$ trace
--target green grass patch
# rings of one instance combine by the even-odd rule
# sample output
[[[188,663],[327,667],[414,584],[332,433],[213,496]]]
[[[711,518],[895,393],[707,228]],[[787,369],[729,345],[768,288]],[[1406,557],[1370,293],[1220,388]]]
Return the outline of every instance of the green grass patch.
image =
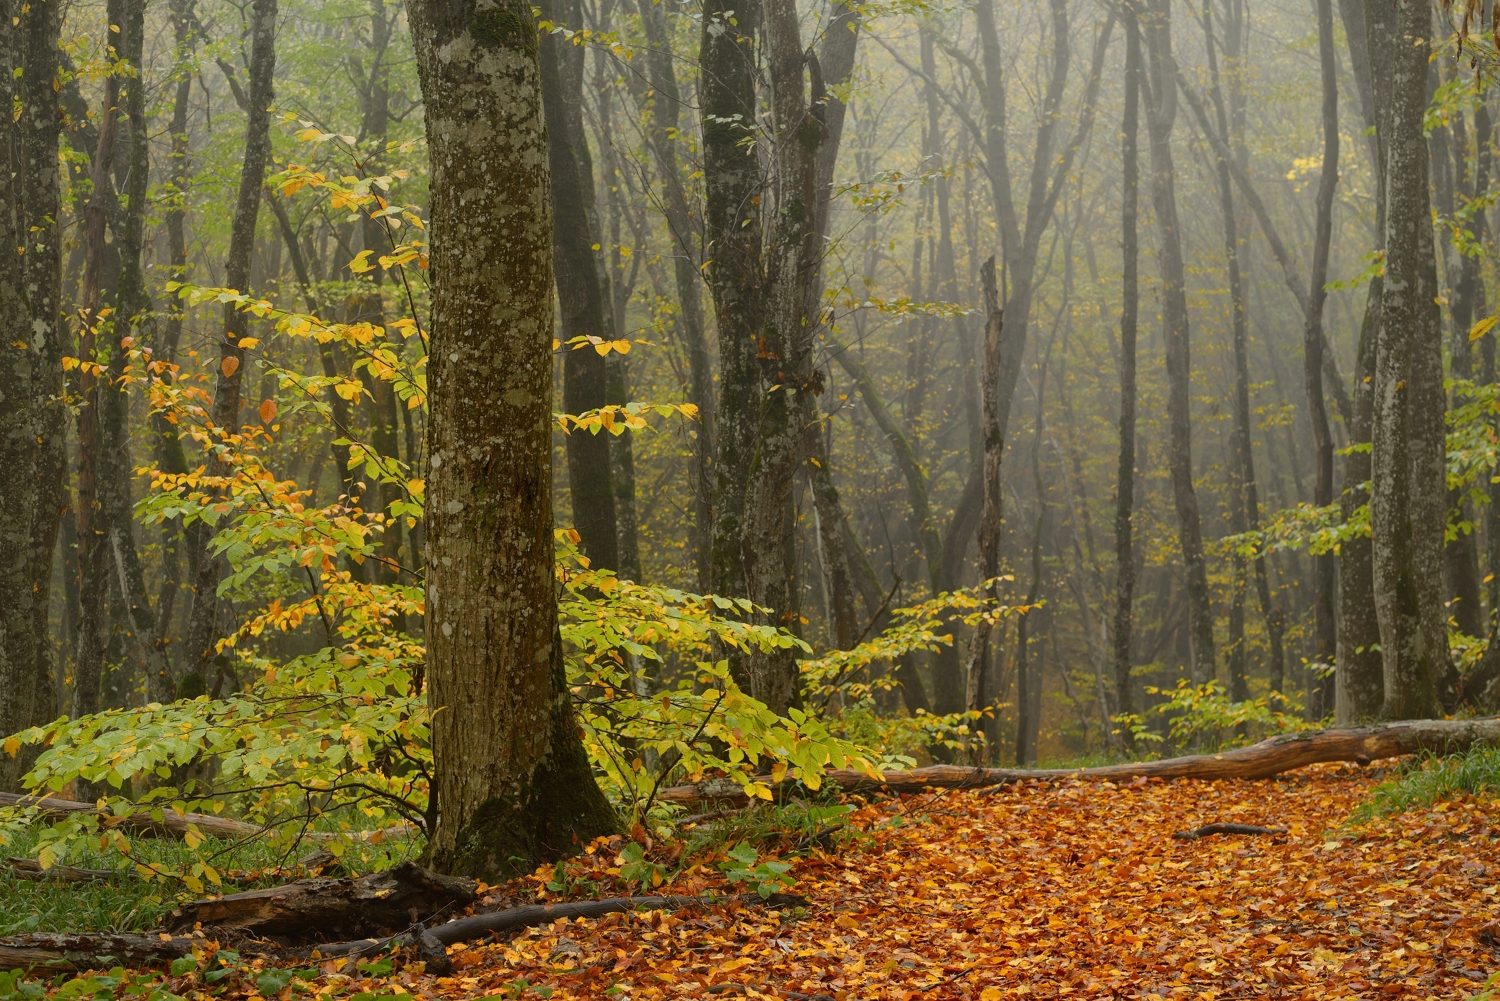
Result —
[[[1377,786],[1368,800],[1354,811],[1349,820],[1357,824],[1422,808],[1467,794],[1500,791],[1500,747],[1484,747],[1444,757],[1424,754],[1403,767],[1396,777]]]
[[[174,879],[141,879],[129,868],[119,871],[112,880],[73,881],[50,877],[37,880],[21,878],[8,866],[0,864],[0,935],[46,932],[133,933],[157,927],[168,912],[180,903],[200,897]],[[297,859],[317,849],[317,842],[304,842],[290,859],[266,841],[231,843],[207,839],[195,854],[174,838],[143,838],[132,841],[132,853],[143,863],[161,863],[166,870],[187,870],[196,859],[205,858],[227,878],[212,892],[228,893],[285,883],[296,876],[273,871],[297,866]],[[420,837],[390,838],[379,845],[360,844],[349,849],[344,856],[355,873],[379,870],[418,856],[424,846]],[[60,863],[83,869],[120,869],[122,859],[116,852],[85,849],[73,853]],[[0,857],[35,858],[37,842],[36,832],[24,831],[0,846]],[[259,874],[273,869],[269,876]]]

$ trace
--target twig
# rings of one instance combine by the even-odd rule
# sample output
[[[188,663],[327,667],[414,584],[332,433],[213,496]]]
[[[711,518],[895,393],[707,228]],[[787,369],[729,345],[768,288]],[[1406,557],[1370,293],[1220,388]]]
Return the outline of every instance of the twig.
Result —
[[[1172,836],[1174,840],[1193,841],[1209,836],[1223,834],[1256,835],[1284,835],[1288,832],[1284,829],[1274,829],[1252,825],[1216,822],[1188,831],[1175,832]]]

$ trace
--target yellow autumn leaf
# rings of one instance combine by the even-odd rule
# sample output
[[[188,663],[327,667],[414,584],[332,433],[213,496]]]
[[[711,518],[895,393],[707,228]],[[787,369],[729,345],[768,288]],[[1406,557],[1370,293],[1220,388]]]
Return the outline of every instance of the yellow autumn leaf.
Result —
[[[252,349],[258,346],[260,339],[253,337],[246,337],[239,340],[237,347],[241,349]]]
[[[1473,326],[1470,331],[1468,340],[1472,342],[1482,337],[1492,329],[1500,319],[1500,315],[1488,317],[1477,322]]]
[[[1000,988],[994,987],[988,987],[983,990],[980,995],[980,1001],[1003,1001],[1004,993]]]
[[[373,270],[374,266],[369,263],[368,259],[374,251],[368,250],[363,250],[349,263],[348,269],[356,273],[364,273]]]
[[[183,838],[185,844],[191,850],[195,850],[203,840],[203,836],[194,828],[190,826],[185,832]]]
[[[631,348],[631,342],[626,339],[619,339],[611,342],[613,349],[621,354],[628,354]]]
[[[4,743],[4,750],[10,757],[15,758],[18,754],[20,743],[19,739],[14,736],[9,736]]]
[[[413,478],[407,481],[407,486],[408,492],[415,496],[421,496],[425,490],[425,481],[420,478]]]

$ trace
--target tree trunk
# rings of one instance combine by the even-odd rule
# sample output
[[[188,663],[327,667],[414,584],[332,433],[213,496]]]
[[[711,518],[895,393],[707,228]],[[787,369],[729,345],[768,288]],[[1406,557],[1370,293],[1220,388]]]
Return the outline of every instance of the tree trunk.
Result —
[[[1132,8],[1125,9],[1127,40],[1124,107],[1122,130],[1122,302],[1120,326],[1120,394],[1119,441],[1115,521],[1116,577],[1116,607],[1114,617],[1113,650],[1114,688],[1119,718],[1135,715],[1134,687],[1131,678],[1134,586],[1133,507],[1135,487],[1136,349],[1139,302],[1139,253],[1138,222],[1139,170],[1138,159],[1139,114],[1138,107],[1142,66],[1138,20]],[[1125,722],[1117,724],[1120,743],[1127,749],[1134,749],[1133,733]]]
[[[986,311],[985,343],[982,388],[983,424],[983,508],[979,532],[979,550],[982,576],[985,581],[994,581],[1000,576],[1000,553],[1003,533],[1001,463],[1005,441],[1001,436],[998,409],[998,385],[1000,377],[1000,346],[1003,335],[1003,315],[995,280],[995,260],[992,255],[982,266],[980,276]],[[981,619],[972,636],[967,676],[965,708],[971,712],[981,712],[991,708],[987,700],[989,652],[989,639],[993,628],[988,620]],[[992,584],[992,596],[999,602],[998,584]]]
[[[1151,144],[1152,198],[1161,238],[1158,254],[1163,286],[1161,297],[1168,383],[1169,465],[1184,567],[1189,618],[1190,676],[1196,685],[1213,679],[1215,672],[1213,623],[1203,550],[1199,507],[1192,480],[1191,448],[1190,339],[1181,236],[1178,220],[1170,133],[1177,113],[1170,42],[1170,0],[1150,0],[1148,21],[1144,26],[1149,63],[1150,98],[1147,102],[1147,121]]]
[[[795,546],[794,521],[790,516],[793,483],[804,458],[804,416],[814,410],[823,385],[811,369],[811,343],[806,311],[815,250],[816,182],[817,154],[825,136],[818,103],[824,92],[818,63],[803,52],[794,0],[766,0],[765,18],[774,138],[772,188],[776,223],[768,255],[766,320],[759,349],[762,378],[771,388],[762,395],[754,456],[750,466],[743,520],[743,564],[748,596],[775,616],[770,623],[797,631],[799,615],[796,580],[788,565]],[[750,651],[751,694],[780,715],[799,701],[794,653],[790,648],[770,652]],[[811,70],[813,103],[809,107],[803,80],[804,68]]]
[[[1340,549],[1338,560],[1338,633],[1335,717],[1339,725],[1350,725],[1379,717],[1385,697],[1379,626],[1373,588],[1371,539],[1363,537],[1348,539]],[[1371,76],[1371,55],[1387,56],[1390,6],[1376,3],[1368,30],[1364,0],[1341,0],[1340,6],[1365,125],[1372,136],[1370,145],[1376,176],[1375,192],[1377,249],[1383,249],[1385,228],[1385,157],[1380,120],[1388,106],[1389,77],[1384,73]],[[1375,275],[1370,284],[1358,342],[1354,379],[1353,418],[1348,427],[1351,445],[1371,442],[1376,354],[1379,334],[1383,279]],[[1347,521],[1358,507],[1369,502],[1371,455],[1362,449],[1346,456],[1340,500],[1342,517]]]
[[[415,0],[408,6],[424,101],[432,170],[432,346],[428,552],[428,672],[439,817],[427,851],[438,870],[496,881],[531,870],[539,860],[567,853],[615,827],[615,817],[593,778],[572,711],[556,614],[551,504],[552,218],[536,34],[529,6],[512,1],[502,5]],[[506,407],[472,405],[503,400]]]
[[[698,407],[698,426],[694,446],[694,562],[699,590],[705,594],[711,589],[710,548],[712,517],[715,404],[713,377],[701,303],[699,258],[693,237],[695,230],[681,176],[676,146],[681,100],[666,20],[666,8],[653,0],[639,0],[640,16],[648,45],[645,60],[649,83],[653,93],[652,126],[648,136],[667,191],[666,217],[673,241],[673,273],[678,295],[682,334],[688,351],[690,374],[690,401]],[[727,152],[718,148],[721,157]]]
[[[582,83],[586,50],[558,33],[543,33],[540,49],[554,220],[552,253],[560,311],[563,360],[563,409],[573,415],[607,405],[607,378],[605,358],[593,345],[606,335],[605,308],[593,246],[601,241],[589,218],[594,201],[592,163],[583,132]],[[616,513],[610,466],[608,434],[576,432],[567,436],[566,449],[574,526],[581,536],[580,549],[593,566],[615,570],[619,565]],[[560,24],[581,24],[581,5],[551,0],[542,6],[543,17]]]
[[[65,426],[61,360],[68,345],[60,311],[61,291],[58,161],[59,120],[56,90],[61,12],[56,4],[23,5],[7,0],[0,10],[0,68],[18,100],[19,115],[4,124],[5,171],[0,180],[0,247],[26,246],[27,254],[10,254],[0,272],[0,315],[11,330],[28,330],[19,349],[6,348],[0,366],[0,492],[6,497],[8,515],[0,526],[0,728],[10,734],[54,717],[56,704],[49,622],[54,557],[61,514],[67,503],[64,442]],[[0,753],[0,789],[16,789],[35,756],[35,751],[14,757]]]
[[[227,286],[247,293],[265,168],[270,153],[269,106],[273,99],[274,47],[278,0],[254,0],[251,6],[249,34],[250,53],[245,149],[224,277]],[[185,640],[184,670],[206,683],[209,664],[215,657],[218,617],[217,589],[223,570],[222,558],[211,552],[212,530],[198,531],[193,598]],[[248,334],[248,315],[226,303],[223,317],[224,335],[220,340],[215,392],[211,416],[214,434],[222,436],[238,435],[244,356],[240,343]],[[232,475],[232,467],[215,451],[209,457],[208,474],[218,476]]]
[[[746,594],[742,544],[746,492],[763,387],[758,351],[763,319],[760,210],[757,204],[763,179],[755,152],[741,145],[752,133],[758,114],[754,33],[730,24],[753,25],[760,20],[760,2],[742,3],[737,0],[712,0],[704,9],[700,54],[703,163],[705,193],[704,240],[705,270],[716,313],[719,362],[719,388],[712,432],[714,445],[710,582],[713,592],[733,596]],[[742,673],[739,658],[731,658],[731,666]]]
[[[1324,399],[1322,363],[1325,341],[1322,327],[1332,229],[1332,209],[1338,178],[1339,143],[1336,74],[1331,0],[1316,0],[1322,91],[1323,160],[1317,193],[1312,266],[1304,325],[1304,382],[1315,449],[1314,504],[1322,508],[1333,503],[1334,446]],[[1337,637],[1334,553],[1312,556],[1313,570],[1315,651],[1319,673],[1309,680],[1312,716],[1321,719],[1335,711],[1335,686],[1332,671],[1336,655]]]
[[[110,203],[114,201],[113,156],[118,129],[120,76],[106,76],[92,167],[90,198],[83,211],[85,255],[81,297],[84,302],[78,341],[81,364],[78,382],[81,405],[77,412],[78,456],[77,548],[80,588],[79,623],[75,654],[72,713],[75,718],[96,713],[100,708],[100,687],[109,629],[110,513],[104,500],[111,487],[112,469],[102,430],[109,417],[100,412],[104,397],[115,392],[108,377],[95,366],[117,320],[106,311],[103,286],[106,250],[106,230]],[[108,27],[118,27],[123,19],[122,0],[110,0],[106,13],[107,45],[114,46]]]
[[[1036,670],[1030,666],[1029,636],[1033,612],[1020,616],[1017,627],[1017,723],[1015,761],[1019,768],[1035,764],[1040,726],[1040,689],[1042,681],[1041,662],[1044,653],[1038,653]],[[1040,447],[1043,428],[1043,406],[1047,364],[1052,350],[1049,343],[1045,358],[1039,361],[1036,388],[1036,404],[1031,461],[1037,508],[1031,547],[1031,582],[1026,601],[1027,606],[1036,606],[1042,594],[1042,545],[1047,516],[1046,487],[1041,476]]]
[[[1378,123],[1389,128],[1385,144],[1386,256],[1374,388],[1371,508],[1374,594],[1380,627],[1384,680],[1384,715],[1391,719],[1430,716],[1438,712],[1438,690],[1448,666],[1442,548],[1447,501],[1444,446],[1441,333],[1428,185],[1428,158],[1422,125],[1427,102],[1427,76],[1431,12],[1425,5],[1395,4],[1394,14],[1374,10],[1393,6],[1393,0],[1374,0],[1367,7],[1372,50],[1377,23],[1394,24],[1389,51],[1389,110]]]

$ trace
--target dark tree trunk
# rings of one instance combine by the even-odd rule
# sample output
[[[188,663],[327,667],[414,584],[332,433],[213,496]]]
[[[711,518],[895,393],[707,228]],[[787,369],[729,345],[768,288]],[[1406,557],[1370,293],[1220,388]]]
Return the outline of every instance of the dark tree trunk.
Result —
[[[754,150],[741,145],[757,117],[756,79],[758,71],[753,32],[737,30],[728,19],[750,26],[760,19],[760,4],[715,0],[705,6],[701,44],[701,110],[705,196],[704,241],[705,269],[717,320],[719,387],[712,431],[714,444],[710,584],[715,594],[746,595],[742,545],[746,490],[755,443],[758,412],[764,387],[757,349],[763,321],[760,211],[757,203],[763,180]],[[748,688],[748,676],[738,676]],[[731,665],[742,672],[737,659]]]
[[[107,219],[114,198],[113,157],[118,128],[120,76],[106,76],[92,167],[90,198],[83,211],[85,256],[81,296],[83,303],[78,342],[81,364],[78,382],[81,404],[77,412],[78,466],[77,540],[80,593],[78,636],[74,659],[73,717],[88,716],[100,710],[100,686],[109,636],[108,601],[111,565],[109,507],[104,503],[111,486],[112,464],[104,444],[104,425],[117,414],[100,413],[105,396],[116,395],[108,377],[96,367],[103,345],[108,344],[116,321],[105,309],[104,293]],[[107,26],[119,26],[123,19],[122,0],[110,0],[106,13]]]
[[[1331,0],[1316,0],[1322,91],[1323,160],[1317,193],[1312,266],[1304,325],[1304,382],[1315,445],[1314,504],[1320,507],[1333,504],[1334,446],[1324,398],[1322,365],[1325,340],[1322,327],[1332,230],[1332,209],[1338,178],[1339,143],[1336,74]],[[1316,719],[1332,714],[1335,708],[1335,680],[1332,673],[1337,643],[1335,576],[1336,556],[1330,553],[1312,557],[1313,566],[1315,650],[1319,673],[1309,680],[1311,711]]]
[[[1039,614],[1035,610],[1021,616],[1017,625],[1017,722],[1015,762],[1018,767],[1032,766],[1036,763],[1040,721],[1042,672],[1041,668],[1045,647],[1039,647],[1034,668],[1031,663],[1029,644],[1031,620]],[[1041,474],[1040,447],[1043,429],[1043,406],[1047,364],[1047,358],[1040,361],[1036,390],[1036,404],[1031,461],[1037,508],[1030,553],[1031,582],[1026,600],[1027,606],[1036,606],[1042,595],[1042,559],[1043,539],[1047,518],[1046,488]],[[1050,359],[1050,344],[1047,355]]]
[[[1375,0],[1367,5],[1367,30],[1373,53],[1378,24],[1393,26],[1388,49],[1389,111],[1380,117],[1379,126],[1387,126],[1385,192],[1385,271],[1374,383],[1371,516],[1372,520],[1374,598],[1379,619],[1384,672],[1384,715],[1389,718],[1429,717],[1438,713],[1438,692],[1448,667],[1445,611],[1443,607],[1443,538],[1447,504],[1444,444],[1441,333],[1428,185],[1428,157],[1422,122],[1427,103],[1427,75],[1432,15],[1428,6]]]
[[[617,573],[621,579],[639,581],[641,577],[634,455],[631,432],[610,436],[611,480],[615,503],[618,555]],[[622,406],[630,400],[629,374],[626,356],[613,352],[606,360],[607,403]]]
[[[572,711],[557,623],[553,570],[551,463],[552,222],[541,82],[534,23],[528,5],[414,0],[408,7],[422,88],[432,169],[432,348],[428,551],[428,671],[439,816],[427,850],[437,869],[494,881],[531,870],[540,859],[562,855],[615,827],[615,818],[593,778]],[[505,401],[506,406],[475,406],[473,401]]]
[[[1125,12],[1127,40],[1124,107],[1122,130],[1122,305],[1120,325],[1120,391],[1119,446],[1115,516],[1116,594],[1113,640],[1113,672],[1117,713],[1121,718],[1135,714],[1134,686],[1131,679],[1132,659],[1133,605],[1135,574],[1132,519],[1135,486],[1136,350],[1139,303],[1138,166],[1139,102],[1142,62],[1138,20],[1132,8]],[[1122,721],[1117,729],[1122,746],[1133,750],[1133,732]]]
[[[0,276],[0,314],[11,330],[28,330],[23,349],[6,349],[0,368],[0,490],[6,498],[8,514],[0,528],[0,671],[0,728],[8,734],[55,717],[57,705],[49,622],[54,556],[62,513],[68,502],[65,468],[62,359],[67,349],[67,331],[61,316],[60,195],[57,164],[59,137],[58,93],[52,88],[58,72],[61,12],[57,3],[23,5],[16,0],[6,0],[0,13],[0,66],[18,103],[19,116],[6,119],[3,129],[4,177],[0,179],[0,246],[9,251]],[[0,790],[17,788],[34,754],[0,755]],[[27,254],[10,252],[24,241]]]
[[[274,47],[278,0],[254,0],[250,14],[250,56],[245,150],[234,213],[224,279],[227,286],[247,293],[266,163],[270,156],[269,107],[273,99]],[[204,529],[196,534],[195,576],[192,603],[183,654],[185,674],[197,674],[200,683],[205,683],[218,635],[218,609],[217,588],[223,571],[222,558],[209,551],[213,532]],[[226,303],[223,316],[224,334],[219,343],[219,360],[211,418],[215,435],[230,436],[238,435],[244,358],[240,343],[248,334],[248,315]],[[231,475],[232,467],[215,452],[209,457],[208,470],[211,475]]]
[[[979,550],[982,575],[985,581],[994,581],[1000,576],[1000,554],[1003,530],[1002,511],[1003,485],[1000,478],[1004,441],[999,433],[998,384],[1000,377],[1000,346],[1003,333],[1003,318],[995,277],[995,259],[991,256],[981,268],[981,281],[986,311],[985,344],[982,386],[983,424],[983,508],[979,532]],[[981,712],[991,708],[987,698],[988,686],[989,640],[993,626],[983,618],[976,627],[971,641],[966,690],[966,711]],[[997,582],[991,595],[999,600]]]
[[[1147,122],[1151,141],[1152,199],[1161,239],[1158,252],[1163,287],[1161,297],[1168,383],[1169,463],[1180,545],[1184,562],[1190,648],[1190,676],[1197,685],[1213,679],[1215,671],[1213,628],[1198,502],[1192,481],[1190,383],[1190,330],[1185,294],[1184,262],[1175,191],[1175,175],[1169,137],[1176,114],[1176,99],[1170,43],[1170,0],[1150,0],[1149,19],[1144,26],[1149,63],[1150,98],[1147,102]]]
[[[583,132],[582,86],[585,49],[558,33],[543,33],[540,49],[554,218],[552,254],[560,312],[563,359],[563,409],[574,415],[606,405],[608,385],[605,358],[593,345],[606,337],[605,307],[593,246],[601,241],[590,220],[594,200],[592,163]],[[566,449],[574,526],[581,536],[580,549],[594,566],[617,570],[619,563],[616,515],[607,433],[576,432],[567,436]],[[566,1],[543,4],[543,16],[559,24],[581,24],[581,6]]]

